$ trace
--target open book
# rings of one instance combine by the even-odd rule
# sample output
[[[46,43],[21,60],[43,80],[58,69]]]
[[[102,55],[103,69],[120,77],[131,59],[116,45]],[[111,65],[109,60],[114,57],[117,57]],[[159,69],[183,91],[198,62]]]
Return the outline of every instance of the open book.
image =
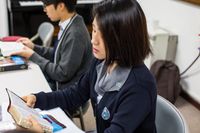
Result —
[[[18,42],[1,42],[0,40],[0,52],[2,56],[10,56],[11,53],[19,51],[23,49],[24,45],[22,43]]]
[[[7,110],[11,115],[15,121],[17,125],[21,126],[25,128],[31,128],[32,124],[31,122],[26,119],[30,116],[31,116],[35,118],[41,126],[42,127],[44,132],[48,133],[52,133],[52,132],[60,130],[66,127],[66,126],[57,121],[55,118],[48,114],[44,114],[42,115],[37,112],[37,111],[32,108],[28,107],[25,102],[21,98],[11,91],[7,89],[5,90],[7,91],[9,98],[9,105],[7,109]]]

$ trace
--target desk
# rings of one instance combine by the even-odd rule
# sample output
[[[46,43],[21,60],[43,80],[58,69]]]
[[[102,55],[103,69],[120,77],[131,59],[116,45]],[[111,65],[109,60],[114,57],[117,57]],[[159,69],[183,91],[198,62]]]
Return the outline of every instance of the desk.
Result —
[[[13,125],[11,116],[7,113],[7,109],[8,97],[5,88],[7,88],[11,90],[15,93],[20,96],[27,95],[31,93],[36,93],[42,91],[47,92],[51,92],[51,90],[41,70],[38,65],[35,64],[30,62],[28,70],[21,70],[13,71],[1,72],[0,74],[0,123],[0,127],[3,122],[9,122],[5,124],[7,125],[9,124]],[[71,132],[80,133],[85,133],[78,128],[76,126],[66,115],[60,108],[56,108],[58,109],[53,109],[46,112],[52,115],[59,121],[68,127],[60,131],[57,132],[60,133],[73,133]],[[21,132],[25,133],[29,133],[31,132],[26,130],[20,129],[16,129],[18,130],[11,130],[5,133],[21,133]],[[4,114],[2,118],[1,114]]]
[[[31,93],[36,93],[42,91],[47,92],[51,92],[51,90],[41,70],[38,65],[35,64],[30,62],[28,70],[21,70],[2,72],[0,74],[0,104],[1,106],[2,102],[6,102],[8,101],[8,97],[6,92],[5,89],[6,88],[10,89],[12,91],[18,95],[21,96],[27,95]]]

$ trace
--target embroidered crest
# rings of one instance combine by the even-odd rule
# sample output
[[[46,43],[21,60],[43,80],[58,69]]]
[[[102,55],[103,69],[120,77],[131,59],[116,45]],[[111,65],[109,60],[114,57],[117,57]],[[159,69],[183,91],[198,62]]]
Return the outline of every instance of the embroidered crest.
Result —
[[[110,113],[108,109],[106,108],[108,107],[104,107],[104,108],[101,115],[104,120],[108,120],[110,117]]]
[[[117,82],[116,85],[117,87],[121,88],[122,84],[119,82]]]

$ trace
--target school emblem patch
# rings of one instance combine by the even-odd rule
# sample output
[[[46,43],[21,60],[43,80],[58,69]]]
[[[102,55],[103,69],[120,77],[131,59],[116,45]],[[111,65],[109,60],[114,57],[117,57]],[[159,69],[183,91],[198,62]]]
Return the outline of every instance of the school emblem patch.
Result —
[[[101,116],[104,120],[108,120],[110,117],[110,113],[108,109],[106,108],[108,107],[104,107],[103,111],[102,112]]]

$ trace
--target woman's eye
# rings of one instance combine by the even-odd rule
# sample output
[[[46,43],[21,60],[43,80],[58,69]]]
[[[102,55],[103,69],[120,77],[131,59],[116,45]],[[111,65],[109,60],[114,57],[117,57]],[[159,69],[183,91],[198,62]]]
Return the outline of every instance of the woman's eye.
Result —
[[[96,30],[93,30],[94,33],[96,33]]]

